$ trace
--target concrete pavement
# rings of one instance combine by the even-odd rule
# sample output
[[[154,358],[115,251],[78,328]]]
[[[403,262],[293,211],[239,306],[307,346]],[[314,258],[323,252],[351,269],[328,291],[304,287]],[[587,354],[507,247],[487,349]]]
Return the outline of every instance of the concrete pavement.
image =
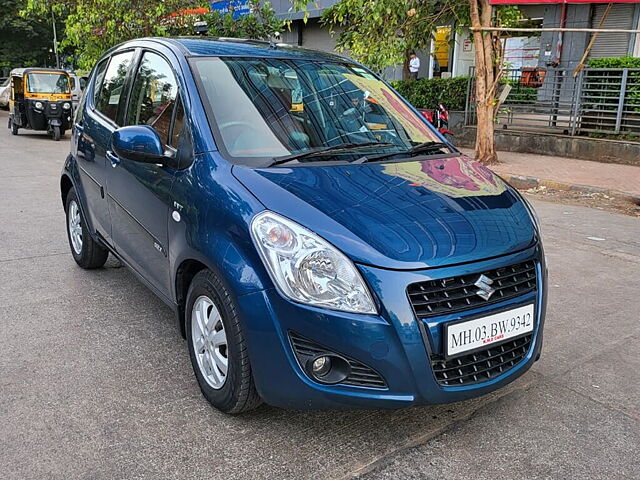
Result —
[[[640,478],[640,321],[637,278],[640,274],[640,220],[633,218],[590,209],[533,201],[541,219],[550,274],[550,295],[543,353],[540,361],[531,369],[529,385],[480,408],[467,421],[459,422],[441,435],[428,440],[416,447],[402,450],[367,467],[360,477],[369,480],[388,478],[419,479],[463,478],[467,479],[562,478],[587,478],[591,479]]]
[[[640,447],[639,295],[636,281],[640,272],[640,223],[637,219],[584,208],[533,201],[542,219],[550,269],[551,290],[543,356],[530,372],[507,388],[489,396],[457,404],[395,411],[295,412],[265,406],[247,415],[231,418],[212,409],[201,396],[191,370],[186,345],[175,328],[171,312],[116,261],[110,260],[104,270],[82,271],[69,255],[58,188],[59,173],[68,149],[68,140],[55,143],[44,134],[22,132],[14,138],[5,127],[0,130],[0,343],[0,477],[11,479],[34,478],[298,478],[488,478],[544,477],[633,478],[640,476],[637,452]],[[6,113],[0,112],[0,127],[6,126]]]
[[[539,185],[556,186],[569,186],[590,188],[595,191],[626,194],[632,199],[640,199],[640,166],[605,163],[561,157],[511,152],[498,152],[499,160],[503,163],[490,167],[501,175],[516,182],[521,181],[525,188],[534,187]],[[473,149],[463,148],[464,152],[473,157]],[[538,184],[533,184],[531,180],[537,180]]]

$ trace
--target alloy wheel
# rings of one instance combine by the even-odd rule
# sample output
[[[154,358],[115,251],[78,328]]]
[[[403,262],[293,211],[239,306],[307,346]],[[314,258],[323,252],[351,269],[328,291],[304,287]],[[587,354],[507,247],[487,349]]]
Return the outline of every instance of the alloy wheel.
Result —
[[[76,201],[72,200],[69,204],[68,223],[68,227],[71,241],[74,252],[79,256],[82,252],[83,241],[82,238],[82,231],[80,211],[79,207]]]
[[[210,298],[204,295],[197,298],[193,305],[191,323],[191,333],[195,354],[200,372],[208,384],[215,389],[221,389],[226,380],[228,368],[228,353],[226,333],[219,310]]]

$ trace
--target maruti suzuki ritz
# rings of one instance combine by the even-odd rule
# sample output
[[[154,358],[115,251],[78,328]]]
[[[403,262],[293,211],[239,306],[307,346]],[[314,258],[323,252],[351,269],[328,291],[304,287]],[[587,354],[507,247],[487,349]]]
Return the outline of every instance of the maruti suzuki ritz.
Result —
[[[340,408],[395,408],[463,400],[490,392],[520,377],[539,358],[546,304],[546,266],[535,213],[523,197],[490,170],[466,157],[437,133],[411,105],[369,69],[340,56],[262,41],[198,38],[130,40],[109,51],[94,67],[74,120],[71,149],[60,182],[71,252],[78,265],[88,269],[101,267],[111,252],[174,310],[202,393],[213,406],[227,413],[244,412],[262,403],[297,409]]]

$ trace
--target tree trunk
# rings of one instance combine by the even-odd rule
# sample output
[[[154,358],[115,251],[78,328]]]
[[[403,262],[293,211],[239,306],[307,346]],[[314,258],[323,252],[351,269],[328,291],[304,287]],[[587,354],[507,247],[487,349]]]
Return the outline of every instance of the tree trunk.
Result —
[[[494,137],[495,94],[502,71],[502,64],[500,40],[488,32],[473,30],[476,70],[476,93],[477,131],[475,149],[476,160],[486,165],[498,163]],[[492,8],[488,0],[469,0],[472,27],[478,28],[491,26],[492,18]]]
[[[402,75],[403,73],[403,80],[408,81],[406,80],[410,80],[409,59],[410,61],[410,50],[406,49],[405,52],[403,66]]]

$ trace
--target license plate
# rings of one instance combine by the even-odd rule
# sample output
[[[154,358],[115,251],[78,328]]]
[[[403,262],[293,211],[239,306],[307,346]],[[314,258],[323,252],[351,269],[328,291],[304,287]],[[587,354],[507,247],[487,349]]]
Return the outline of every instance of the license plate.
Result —
[[[473,350],[485,348],[492,344],[500,342],[533,331],[534,317],[534,305],[530,304],[525,306],[483,317],[451,324],[445,325],[445,349],[447,357],[453,356]]]

